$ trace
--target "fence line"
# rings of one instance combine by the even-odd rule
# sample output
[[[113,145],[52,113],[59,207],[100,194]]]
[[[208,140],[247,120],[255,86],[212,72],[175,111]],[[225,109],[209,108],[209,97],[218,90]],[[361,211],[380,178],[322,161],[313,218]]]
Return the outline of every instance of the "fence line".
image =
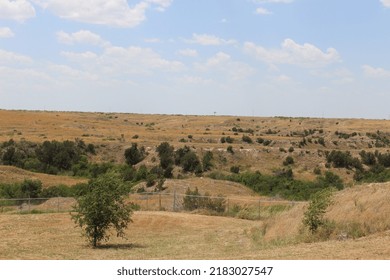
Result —
[[[129,199],[136,210],[149,211],[167,211],[176,212],[200,210],[205,210],[217,212],[220,214],[232,215],[236,215],[240,217],[249,216],[253,219],[264,217],[271,208],[278,205],[287,207],[291,207],[297,204],[305,203],[305,202],[270,199],[234,196],[218,196],[196,195],[188,195],[174,191],[173,193],[152,192],[136,193],[129,194]],[[0,199],[0,213],[57,212],[61,212],[72,211],[76,201],[74,198],[66,197],[57,197],[53,198],[24,198]]]

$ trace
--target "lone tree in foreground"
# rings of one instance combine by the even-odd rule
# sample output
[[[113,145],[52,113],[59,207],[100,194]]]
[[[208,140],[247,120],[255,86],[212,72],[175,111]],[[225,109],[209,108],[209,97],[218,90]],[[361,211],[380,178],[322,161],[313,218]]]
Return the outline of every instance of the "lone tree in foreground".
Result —
[[[124,199],[127,192],[125,187],[121,180],[111,175],[104,175],[90,181],[88,185],[88,189],[84,194],[77,198],[78,205],[73,208],[78,213],[72,215],[72,218],[85,232],[86,237],[93,247],[97,247],[101,241],[108,241],[110,236],[108,231],[111,227],[115,229],[118,237],[124,237],[124,231],[127,227],[129,222],[132,222],[131,217],[132,211],[130,205],[125,204]]]

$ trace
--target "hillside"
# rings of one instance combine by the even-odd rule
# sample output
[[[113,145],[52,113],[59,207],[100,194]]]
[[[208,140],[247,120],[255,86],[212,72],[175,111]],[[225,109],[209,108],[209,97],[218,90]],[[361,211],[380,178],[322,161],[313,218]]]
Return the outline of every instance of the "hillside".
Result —
[[[79,183],[83,183],[87,182],[87,179],[67,176],[62,176],[45,174],[32,172],[11,166],[4,166],[0,165],[0,183],[18,183],[22,182],[26,179],[33,180],[40,180],[42,183],[42,187],[46,187],[55,186],[62,184],[67,186],[71,186],[75,185]]]
[[[161,142],[166,141],[178,148],[187,145],[193,148],[200,155],[209,150],[214,152],[215,169],[229,171],[232,165],[240,166],[241,170],[256,170],[271,174],[275,169],[283,168],[283,162],[287,156],[292,156],[295,162],[291,166],[297,179],[314,179],[313,169],[317,168],[324,170],[326,162],[324,152],[332,150],[348,151],[355,157],[361,150],[386,152],[390,144],[390,122],[385,120],[343,119],[319,119],[276,117],[272,118],[254,117],[162,115],[150,115],[103,113],[14,111],[0,110],[0,141],[7,141],[12,138],[16,141],[24,140],[41,143],[46,140],[68,140],[81,139],[87,143],[96,144],[97,155],[90,158],[94,161],[113,161],[119,163],[124,163],[123,151],[134,143],[145,147],[149,154],[143,163],[151,166],[157,157],[155,149]],[[351,183],[353,173],[343,169],[331,168],[335,172]],[[232,146],[234,154],[227,152],[227,146]],[[232,143],[222,142],[228,137],[232,139]],[[250,137],[245,140],[243,136]]]

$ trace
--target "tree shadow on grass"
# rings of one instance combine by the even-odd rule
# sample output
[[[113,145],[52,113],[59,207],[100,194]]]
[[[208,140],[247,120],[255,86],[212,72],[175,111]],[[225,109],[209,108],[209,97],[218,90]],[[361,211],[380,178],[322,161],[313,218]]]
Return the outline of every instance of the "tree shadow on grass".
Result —
[[[99,249],[103,250],[108,249],[125,250],[142,248],[146,248],[146,246],[138,244],[128,243],[130,244],[103,244],[99,245],[93,249]]]

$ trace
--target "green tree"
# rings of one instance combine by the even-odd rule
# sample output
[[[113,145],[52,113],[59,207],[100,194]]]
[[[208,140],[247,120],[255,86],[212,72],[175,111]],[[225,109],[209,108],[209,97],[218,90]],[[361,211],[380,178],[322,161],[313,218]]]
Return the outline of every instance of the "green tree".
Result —
[[[309,229],[312,234],[316,233],[318,229],[326,223],[324,216],[328,207],[332,204],[332,197],[335,190],[334,188],[327,188],[313,194],[309,203],[309,206],[304,214],[303,223]]]
[[[213,153],[211,151],[207,151],[203,157],[202,160],[203,170],[206,171],[210,170],[213,166],[212,159],[213,161]]]
[[[169,167],[173,165],[174,161],[174,147],[172,146],[167,142],[162,142],[156,149],[156,150],[160,158],[160,165],[163,169],[167,169]]]
[[[145,157],[145,150],[143,147],[139,149],[137,143],[132,143],[132,146],[129,148],[125,150],[125,155],[126,163],[128,163],[130,165],[134,165],[142,161]]]
[[[42,182],[39,180],[31,180],[25,179],[21,184],[21,191],[23,195],[23,196],[31,198],[37,198],[40,196],[42,189]]]
[[[110,236],[108,231],[111,227],[115,229],[118,237],[124,237],[125,233],[124,231],[132,220],[131,219],[132,210],[130,205],[125,203],[124,198],[127,192],[126,188],[120,179],[112,175],[105,174],[89,182],[87,191],[81,196],[77,198],[77,206],[73,207],[77,213],[72,215],[73,221],[85,231],[85,235],[94,248],[102,241],[108,241]]]

